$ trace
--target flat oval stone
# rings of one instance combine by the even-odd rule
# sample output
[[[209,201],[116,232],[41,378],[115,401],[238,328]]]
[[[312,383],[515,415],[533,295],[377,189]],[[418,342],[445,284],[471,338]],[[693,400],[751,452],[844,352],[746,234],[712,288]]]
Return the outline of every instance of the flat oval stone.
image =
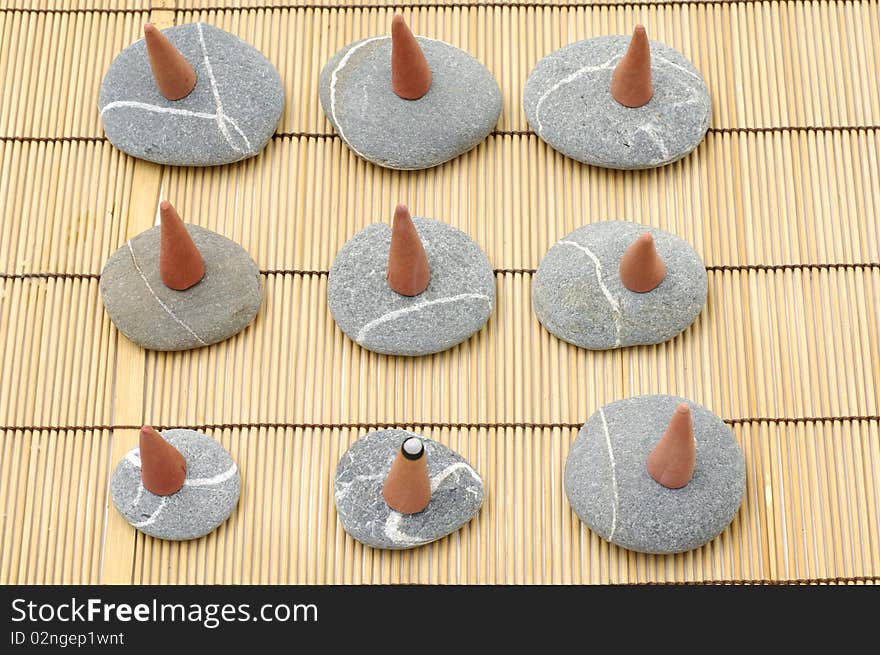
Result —
[[[546,329],[561,339],[580,347],[596,350],[661,343],[674,337],[693,323],[705,304],[707,295],[707,273],[699,255],[682,239],[663,230],[627,221],[606,221],[586,225],[574,231],[552,246],[539,265],[532,284],[532,304],[538,319]],[[624,287],[619,277],[619,264],[624,252],[645,231],[653,235],[656,248],[666,267],[666,276],[659,286],[646,293],[633,292]]]
[[[136,447],[127,453],[115,468],[110,485],[111,497],[116,508],[133,527],[153,537],[169,540],[186,540],[198,538],[211,532],[229,517],[239,500],[241,485],[240,475],[236,463],[220,443],[205,434],[185,429],[175,429],[162,432],[162,436],[184,455],[187,465],[187,473],[184,485],[180,490],[168,496],[157,496],[144,488],[141,479],[139,448]]]
[[[417,547],[439,539],[459,529],[476,515],[482,503],[484,493],[482,479],[463,457],[438,442],[404,430],[389,429],[369,433],[353,444],[340,460],[336,469],[334,489],[337,513],[345,531],[358,541],[369,546],[386,549],[405,549]],[[384,482],[392,463],[404,440],[414,436],[422,440],[426,450],[428,471],[431,482],[432,495],[427,507],[419,513],[406,515],[394,511],[386,504],[382,494]]]
[[[574,511],[587,526],[603,538],[626,549],[653,554],[667,554],[688,551],[707,543],[727,527],[740,507],[745,488],[745,465],[743,455],[732,433],[720,418],[702,406],[682,398],[665,395],[644,395],[614,402],[603,407],[585,423],[571,447],[564,473],[565,492]],[[666,429],[676,407],[682,401],[691,407],[696,445],[696,464],[692,480],[682,489],[669,489],[656,482],[647,472],[647,459]]]
[[[491,315],[495,299],[495,278],[487,257],[471,238],[456,228],[434,220],[415,217],[413,221],[426,252],[431,272],[430,285],[420,295],[409,297],[398,294],[389,287],[386,280],[388,252],[390,248],[391,228],[386,224],[371,224],[352,237],[340,250],[331,268],[328,281],[328,297],[331,313],[343,332],[364,348],[384,354],[399,355],[422,355],[443,351],[460,343],[482,328]]]
[[[279,73],[259,51],[232,34],[204,23],[192,23],[161,30],[192,66],[197,76],[196,86],[187,97],[174,101],[166,99],[157,89],[150,67],[144,40],[140,39],[121,52],[113,61],[103,81],[98,104],[107,137],[114,146],[135,157],[162,164],[186,166],[205,166],[227,164],[253,156],[260,152],[274,132],[284,108],[284,93]]]
[[[393,91],[391,85],[391,39],[383,36],[365,39],[348,45],[330,58],[320,75],[320,98],[325,113],[339,135],[357,155],[380,166],[403,170],[423,169],[439,165],[473,148],[492,131],[500,115],[502,105],[501,92],[492,74],[473,56],[447,43],[424,37],[417,37],[432,73],[432,84],[427,94],[416,100],[401,99]]]
[[[165,286],[160,278],[159,259],[161,228],[156,226],[141,233],[111,255],[102,271],[100,287],[105,308],[116,327],[129,339],[146,349],[164,351],[186,350],[213,344],[235,335],[253,321],[261,304],[261,288],[258,268],[247,252],[236,243],[210,230],[187,223],[187,228],[204,261],[206,272],[202,280],[189,289],[178,291]]]
[[[581,41],[559,49],[538,62],[526,82],[523,104],[529,126],[549,145],[563,154],[584,163],[613,169],[647,169],[672,163],[692,152],[702,140],[709,126],[711,102],[707,88],[700,73],[684,55],[670,46],[654,41],[650,41],[654,95],[648,103],[638,108],[624,107],[611,96],[610,87],[612,73],[629,46],[630,36],[602,36]]]

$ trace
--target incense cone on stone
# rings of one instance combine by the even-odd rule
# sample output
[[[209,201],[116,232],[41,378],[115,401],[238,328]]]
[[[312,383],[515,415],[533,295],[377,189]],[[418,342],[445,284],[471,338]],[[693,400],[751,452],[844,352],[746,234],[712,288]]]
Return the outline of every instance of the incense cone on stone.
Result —
[[[174,207],[167,201],[161,201],[160,206],[161,228],[160,257],[160,273],[163,283],[170,288],[180,291],[190,288],[200,281],[205,276],[205,268],[203,259],[192,238]]]
[[[652,478],[663,486],[672,489],[678,489],[688,484],[693,476],[695,465],[695,445],[692,419],[689,406],[685,403],[680,403],[677,407],[666,431],[649,456],[647,463],[647,469]]]
[[[649,41],[644,26],[636,25],[628,50],[616,67],[611,77],[611,94],[617,102],[627,107],[636,108],[645,105],[653,96],[650,47]]]
[[[144,27],[144,37],[150,65],[156,85],[162,95],[169,100],[179,100],[190,94],[196,85],[196,73],[190,64],[161,31],[149,22]]]
[[[430,269],[425,251],[408,209],[405,205],[399,204],[395,211],[392,228],[391,242],[389,251],[387,271],[387,280],[390,287],[397,293],[407,296],[414,296],[423,292],[429,285],[431,276]]]
[[[389,507],[402,514],[412,514],[420,512],[428,505],[431,495],[430,481],[427,469],[427,457],[424,445],[418,437],[410,437],[404,441],[393,462],[385,481],[383,489],[383,496]]]
[[[141,464],[141,477],[144,488],[156,495],[167,496],[175,493],[183,487],[187,471],[187,465],[183,455],[150,426],[145,425],[141,428],[139,448]]]
[[[625,251],[620,261],[619,272],[621,281],[626,288],[633,292],[644,293],[652,290],[661,284],[665,277],[666,273],[665,265],[656,250],[655,244],[652,234],[644,233]]]
[[[391,57],[392,89],[401,98],[411,100],[419,99],[427,93],[431,86],[432,74],[422,50],[413,34],[400,15],[395,15],[392,21],[392,53]]]

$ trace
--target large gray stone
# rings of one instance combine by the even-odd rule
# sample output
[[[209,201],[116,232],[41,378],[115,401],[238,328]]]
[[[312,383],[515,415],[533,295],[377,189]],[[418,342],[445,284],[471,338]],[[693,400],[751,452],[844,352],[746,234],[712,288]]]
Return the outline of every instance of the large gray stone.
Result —
[[[191,430],[175,429],[162,432],[162,436],[184,455],[187,465],[186,481],[180,490],[168,496],[158,496],[146,490],[141,483],[139,448],[135,447],[124,456],[115,469],[111,481],[111,497],[116,508],[133,527],[153,537],[169,540],[184,540],[195,539],[211,532],[229,517],[239,500],[241,485],[240,475],[237,466],[227,451],[211,437]]]
[[[247,252],[236,243],[210,230],[187,224],[187,228],[203,258],[206,272],[202,280],[189,289],[178,291],[165,286],[160,277],[159,262],[161,227],[155,226],[138,235],[110,256],[101,274],[100,290],[106,310],[116,327],[129,339],[146,349],[165,351],[187,350],[213,344],[235,335],[252,322],[260,306],[261,294],[259,270]]]
[[[196,72],[197,82],[193,91],[183,99],[172,101],[160,95],[153,78],[143,39],[137,41],[120,53],[113,61],[103,81],[98,104],[106,135],[116,147],[135,157],[163,164],[187,166],[204,166],[225,164],[248,158],[260,152],[274,132],[284,107],[284,92],[279,74],[270,62],[258,51],[232,34],[203,23],[193,23],[168,28],[162,32],[184,56]]]
[[[430,285],[423,293],[412,297],[400,295],[387,286],[386,275],[392,228],[385,224],[371,224],[352,237],[340,250],[331,268],[328,283],[328,297],[331,313],[342,331],[364,348],[384,354],[401,355],[424,355],[448,349],[460,343],[482,328],[491,314],[495,299],[495,278],[487,257],[475,242],[457,228],[429,219],[415,217],[413,221],[425,248],[431,271]]]
[[[544,257],[534,277],[532,288],[533,307],[540,322],[552,333],[563,340],[581,347],[596,350],[638,345],[657,344],[672,338],[692,324],[704,306],[707,295],[707,274],[701,259],[686,241],[663,230],[626,221],[607,221],[587,225],[577,229],[555,244]],[[624,287],[619,277],[619,264],[625,250],[644,232],[652,233],[659,254],[666,266],[666,276],[658,287],[646,293],[633,292]]]
[[[740,507],[745,488],[745,467],[743,455],[731,432],[721,419],[700,405],[678,397],[663,395],[646,395],[613,402],[603,407],[585,423],[571,447],[564,473],[565,492],[572,507],[581,520],[604,539],[630,550],[659,554],[678,553],[696,548],[711,540],[727,527]],[[656,482],[647,471],[647,459],[666,429],[676,407],[682,401],[691,407],[696,445],[696,463],[693,479],[682,489],[669,489]]]
[[[650,41],[654,95],[646,105],[638,108],[624,107],[610,95],[610,81],[613,70],[625,53],[631,40],[630,36],[604,36],[581,41],[559,49],[540,61],[529,76],[525,87],[523,104],[527,119],[533,130],[553,148],[568,156],[584,163],[615,169],[645,169],[669,164],[685,156],[697,147],[708,129],[711,111],[711,100],[701,75],[686,57],[673,48],[655,41]]]
[[[354,539],[369,546],[386,549],[404,549],[417,547],[441,538],[459,529],[477,513],[483,501],[483,481],[463,457],[439,443],[404,430],[390,429],[369,433],[353,444],[340,460],[336,469],[334,490],[337,513],[344,528]],[[410,437],[420,437],[425,447],[432,492],[428,506],[418,514],[405,515],[394,511],[385,503],[382,493],[384,482],[393,461],[403,442]]]
[[[384,167],[406,170],[423,169],[439,165],[475,147],[493,130],[501,111],[502,103],[500,90],[492,74],[477,60],[467,53],[447,43],[424,37],[417,37],[432,72],[432,84],[426,95],[416,101],[399,98],[391,89],[391,37],[375,37],[350,44],[331,57],[320,75],[320,98],[325,113],[340,136],[358,156]]]

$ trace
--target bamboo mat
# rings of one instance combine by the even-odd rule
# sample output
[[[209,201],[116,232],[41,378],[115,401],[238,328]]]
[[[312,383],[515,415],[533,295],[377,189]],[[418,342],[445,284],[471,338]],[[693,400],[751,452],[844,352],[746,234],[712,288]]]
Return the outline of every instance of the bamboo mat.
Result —
[[[457,2],[453,0],[356,0],[348,6],[334,0],[8,0],[0,11],[0,499],[0,583],[622,583],[651,582],[876,583],[880,578],[880,67],[880,6],[877,1]],[[611,547],[578,522],[561,491],[564,461],[579,426],[602,404],[631,394],[678,393],[708,406],[728,421],[747,458],[747,491],[741,511],[723,535],[699,550],[675,556],[645,556]],[[100,81],[114,55],[136,38],[147,19],[163,25],[201,20],[234,32],[265,52],[282,74],[288,102],[277,133],[261,156],[236,165],[210,169],[175,169],[132,160],[104,139],[96,107]],[[714,102],[710,132],[694,155],[660,170],[623,173],[582,166],[553,152],[530,132],[519,101],[526,77],[538,59],[566,43],[598,34],[627,33],[635,21],[645,22],[651,36],[681,49],[704,72]],[[417,31],[468,49],[495,74],[505,99],[497,131],[475,150],[435,170],[408,173],[383,170],[358,160],[341,144],[320,110],[316,81],[325,60],[347,42],[386,31],[396,6]],[[359,349],[336,328],[326,306],[327,271],[340,244],[366,224],[389,218],[397,201],[468,231],[487,252],[497,275],[498,307],[483,332],[450,351],[421,359],[386,358]],[[694,244],[709,269],[709,303],[693,327],[666,345],[590,353],[559,342],[540,327],[530,308],[533,271],[550,245],[580,224],[608,218],[631,218],[673,231]],[[242,242],[262,269],[265,301],[255,324],[228,342],[186,354],[145,353],[117,334],[102,309],[98,276],[109,253],[153,223],[159,196],[170,198],[186,219]],[[335,464],[348,445],[369,430],[385,425],[410,428],[461,451],[485,477],[487,494],[481,514],[455,535],[413,551],[382,553],[346,537],[334,513],[331,485]],[[108,476],[145,420],[162,427],[198,427],[229,448],[244,475],[241,503],[229,521],[203,540],[163,543],[136,533],[108,504]]]

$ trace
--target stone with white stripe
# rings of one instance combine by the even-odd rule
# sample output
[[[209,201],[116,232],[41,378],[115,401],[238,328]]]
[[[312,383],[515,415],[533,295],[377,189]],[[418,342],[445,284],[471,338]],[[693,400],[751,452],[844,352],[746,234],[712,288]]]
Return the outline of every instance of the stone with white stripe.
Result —
[[[743,455],[731,431],[719,417],[697,403],[669,395],[644,395],[614,402],[604,406],[587,420],[571,447],[564,470],[564,488],[570,504],[581,520],[601,537],[621,547],[640,552],[659,554],[677,553],[697,548],[714,538],[727,527],[740,507],[745,488],[745,465]],[[647,471],[647,458],[666,429],[676,407],[681,401],[689,404],[693,418],[696,447],[696,464],[693,479],[682,489],[669,489],[656,482]]]
[[[404,430],[388,429],[369,433],[353,444],[340,460],[336,469],[334,489],[337,514],[344,529],[355,539],[369,546],[385,549],[404,549],[417,547],[439,539],[459,529],[476,515],[483,501],[484,489],[482,479],[472,466],[460,455],[438,442]],[[405,439],[416,436],[425,444],[428,472],[431,482],[432,494],[428,506],[418,514],[402,515],[388,507],[382,495],[385,478],[398,451]]]
[[[538,319],[549,331],[561,339],[581,347],[596,350],[661,343],[674,337],[693,323],[705,304],[707,296],[707,274],[702,260],[689,244],[677,236],[662,230],[628,221],[606,221],[586,225],[574,231],[552,246],[541,262],[532,283],[532,304]],[[624,287],[619,277],[619,264],[624,251],[645,231],[652,234],[659,254],[666,266],[666,276],[659,286],[646,293],[633,292]]]
[[[241,486],[240,473],[233,459],[220,443],[205,434],[185,429],[164,430],[161,435],[184,455],[187,465],[187,475],[182,489],[168,496],[157,496],[146,490],[141,483],[139,450],[136,446],[120,461],[113,473],[110,488],[112,500],[117,509],[132,526],[153,537],[169,540],[186,540],[198,538],[211,532],[228,518],[238,503]]]
[[[501,92],[492,74],[477,60],[468,53],[442,41],[423,37],[417,38],[432,72],[432,84],[427,94],[415,101],[398,97],[391,88],[391,37],[382,36],[362,40],[349,44],[331,57],[321,73],[319,84],[320,99],[325,113],[339,135],[358,156],[384,167],[405,170],[423,169],[439,165],[475,147],[494,129],[502,108]]]
[[[328,297],[330,310],[339,327],[362,347],[379,353],[397,355],[424,355],[448,349],[460,343],[482,328],[492,314],[495,298],[495,278],[486,255],[468,235],[449,225],[429,219],[415,217],[413,221],[425,249],[431,271],[430,285],[420,295],[409,297],[398,294],[387,285],[386,277],[391,228],[386,224],[371,224],[353,236],[340,250],[331,268],[328,283]]]
[[[140,39],[121,52],[113,61],[103,81],[98,104],[107,137],[116,147],[133,156],[162,164],[189,166],[203,166],[227,164],[256,155],[274,133],[284,107],[284,93],[279,73],[259,51],[232,34],[204,23],[193,23],[168,28],[162,31],[196,71],[197,81],[194,90],[185,98],[174,101],[164,98],[157,89],[151,71],[144,40]]]
[[[182,292],[166,287],[160,278],[159,261],[161,228],[156,226],[141,233],[112,254],[105,265],[101,275],[100,290],[106,311],[117,328],[130,340],[148,350],[175,351],[196,348],[222,341],[238,333],[253,321],[261,304],[261,285],[259,271],[252,258],[240,245],[213,231],[187,223],[187,228],[203,258],[206,271],[202,281]]]
[[[643,169],[666,165],[684,157],[698,146],[708,129],[711,112],[711,100],[702,76],[685,56],[670,46],[654,41],[650,41],[654,95],[646,105],[638,108],[625,107],[614,100],[610,92],[611,74],[629,46],[631,36],[602,36],[574,43],[557,50],[538,62],[529,77],[524,90],[523,105],[529,125],[550,146],[567,156],[587,164],[616,169]]]

